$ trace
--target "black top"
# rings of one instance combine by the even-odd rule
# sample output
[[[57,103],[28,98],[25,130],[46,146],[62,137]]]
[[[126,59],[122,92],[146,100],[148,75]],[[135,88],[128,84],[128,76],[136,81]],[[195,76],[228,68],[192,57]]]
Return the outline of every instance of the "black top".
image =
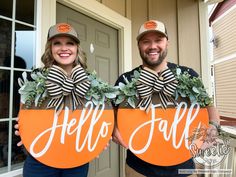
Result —
[[[192,159],[189,160],[180,164],[172,166],[159,166],[148,163],[140,159],[136,156],[129,150],[127,150],[127,154],[126,163],[132,168],[139,173],[143,174],[144,176],[151,177],[185,177],[190,175],[188,174],[178,174],[178,169],[194,169],[194,163]],[[135,70],[138,70],[142,67],[140,66],[130,71],[125,73],[120,76],[116,82],[115,85],[119,85],[119,82],[125,83],[124,80],[124,76],[130,81],[133,75]],[[178,66],[181,70],[182,72],[187,71],[190,75],[194,77],[198,77],[198,75],[193,69],[183,66]],[[167,66],[168,64],[169,69],[173,69],[177,67],[177,65],[173,63],[168,62]]]

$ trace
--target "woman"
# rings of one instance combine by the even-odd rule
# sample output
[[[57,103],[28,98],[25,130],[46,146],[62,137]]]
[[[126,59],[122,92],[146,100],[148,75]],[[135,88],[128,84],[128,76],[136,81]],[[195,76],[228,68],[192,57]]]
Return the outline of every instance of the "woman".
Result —
[[[45,66],[45,68],[50,68],[54,65],[58,66],[66,72],[68,77],[69,77],[73,68],[78,65],[82,66],[82,68],[86,69],[86,59],[83,52],[80,47],[80,43],[78,35],[73,27],[68,24],[64,23],[60,23],[50,27],[48,32],[48,36],[44,54],[43,54],[41,59]],[[88,171],[88,163],[84,165],[78,167],[65,169],[54,168],[43,164],[35,159],[30,155],[28,155],[25,161],[23,169],[23,176],[26,177],[87,177]],[[16,123],[15,128],[17,129],[20,127]],[[19,135],[19,131],[16,131],[15,135]],[[19,142],[18,145],[20,146],[23,142]]]

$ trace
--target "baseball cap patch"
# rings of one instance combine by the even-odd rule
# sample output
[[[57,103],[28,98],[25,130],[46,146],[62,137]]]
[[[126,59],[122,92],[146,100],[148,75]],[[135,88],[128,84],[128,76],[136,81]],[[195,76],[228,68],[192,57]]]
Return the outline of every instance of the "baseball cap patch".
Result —
[[[65,33],[69,32],[71,30],[71,26],[68,24],[60,24],[59,26],[58,24],[57,30],[58,32]]]
[[[154,21],[149,21],[145,23],[144,26],[145,29],[156,29],[157,27],[157,23]]]

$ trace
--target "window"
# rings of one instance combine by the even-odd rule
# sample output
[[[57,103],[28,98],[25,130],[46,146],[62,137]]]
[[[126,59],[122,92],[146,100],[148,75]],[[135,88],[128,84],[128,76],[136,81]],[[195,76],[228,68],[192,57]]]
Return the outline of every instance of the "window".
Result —
[[[0,12],[0,174],[18,169],[22,167],[22,164],[25,159],[25,150],[21,147],[17,147],[16,145],[20,138],[14,135],[14,128],[15,120],[19,111],[20,97],[18,93],[19,86],[17,81],[24,71],[29,71],[34,66],[35,60],[35,47],[36,25],[36,0],[9,0],[5,1],[1,1]]]
[[[214,71],[215,93],[215,97],[216,105],[219,111],[221,117],[223,121],[221,122],[225,125],[232,125],[236,118],[236,108],[235,110],[236,102],[235,98],[236,96],[236,92],[235,88],[236,82],[235,72],[236,68],[236,48],[235,44],[236,40],[236,35],[235,37],[236,30],[235,26],[236,20],[236,5],[235,1],[224,1],[216,6],[210,18],[213,39],[212,37],[212,41],[214,45],[213,50],[213,63]]]

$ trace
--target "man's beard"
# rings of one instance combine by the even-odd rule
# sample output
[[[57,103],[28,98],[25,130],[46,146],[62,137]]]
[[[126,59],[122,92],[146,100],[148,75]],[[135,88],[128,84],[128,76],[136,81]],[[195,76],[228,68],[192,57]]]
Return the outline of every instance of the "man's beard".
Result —
[[[143,63],[150,67],[154,67],[158,66],[163,62],[167,55],[167,49],[165,49],[161,54],[160,52],[158,59],[156,61],[152,61],[148,59],[148,57],[144,55],[145,54],[140,52],[140,55],[142,59]]]

